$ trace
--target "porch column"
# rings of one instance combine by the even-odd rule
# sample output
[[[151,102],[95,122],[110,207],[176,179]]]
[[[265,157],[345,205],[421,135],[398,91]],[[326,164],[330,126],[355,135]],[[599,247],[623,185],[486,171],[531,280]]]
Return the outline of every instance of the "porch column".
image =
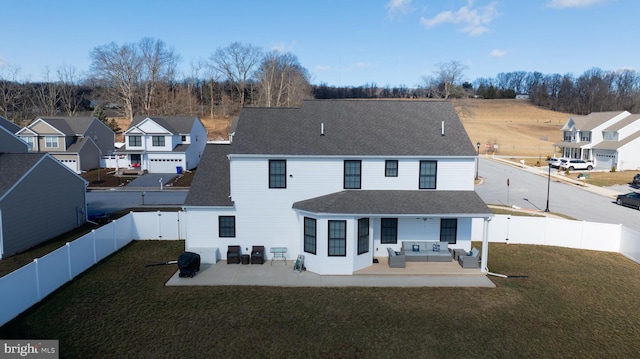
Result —
[[[489,222],[490,222],[492,218],[488,217],[489,218],[484,218],[483,234],[482,243],[482,249],[481,264],[480,266],[481,272],[486,273],[488,272],[487,266],[488,256],[488,230]]]

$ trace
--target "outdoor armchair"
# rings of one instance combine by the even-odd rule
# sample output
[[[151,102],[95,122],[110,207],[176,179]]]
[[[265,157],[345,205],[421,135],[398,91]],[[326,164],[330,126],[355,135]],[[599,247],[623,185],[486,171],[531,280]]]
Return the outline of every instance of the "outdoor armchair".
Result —
[[[263,246],[254,246],[252,247],[251,256],[251,264],[263,264],[265,259],[265,247]]]
[[[236,263],[234,264],[239,264],[241,261],[241,247],[238,245],[230,245],[229,247],[228,245],[227,258],[227,264]]]
[[[480,253],[478,249],[474,248],[472,248],[471,252],[467,255],[462,255],[458,257],[458,261],[460,266],[463,268],[479,268],[480,266]]]

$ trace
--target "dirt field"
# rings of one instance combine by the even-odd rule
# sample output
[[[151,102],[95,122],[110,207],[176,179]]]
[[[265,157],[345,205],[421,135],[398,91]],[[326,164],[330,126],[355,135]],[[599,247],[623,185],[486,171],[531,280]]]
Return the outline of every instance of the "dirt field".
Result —
[[[553,148],[552,144],[561,141],[562,135],[560,129],[568,119],[570,114],[551,111],[537,107],[524,100],[495,100],[463,99],[452,101],[474,146],[479,141],[481,145],[481,154],[485,149],[485,145],[489,143],[492,152],[494,143],[498,145],[497,155],[522,156],[538,158],[543,160],[552,155]],[[232,117],[224,118],[200,118],[208,132],[208,140],[228,139],[228,131]],[[129,127],[129,120],[119,118],[118,122],[123,131]],[[116,137],[116,141],[122,141],[121,134]]]

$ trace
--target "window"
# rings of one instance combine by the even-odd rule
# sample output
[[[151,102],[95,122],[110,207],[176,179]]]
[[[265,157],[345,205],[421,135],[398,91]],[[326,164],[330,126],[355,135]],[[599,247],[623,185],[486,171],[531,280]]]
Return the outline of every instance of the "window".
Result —
[[[397,243],[398,222],[397,218],[381,218],[381,243],[393,244]]]
[[[139,147],[142,146],[141,136],[135,135],[137,136],[129,136],[129,146],[135,147]]]
[[[57,148],[58,146],[58,137],[54,136],[45,136],[45,147],[48,148]]]
[[[457,219],[453,218],[454,219],[448,218],[442,218],[440,225],[440,242],[447,242],[451,244],[455,244],[457,240]]]
[[[29,150],[32,150],[35,146],[35,144],[34,137],[30,136],[21,137],[21,139],[25,141],[28,145],[29,146]]]
[[[304,217],[304,252],[310,253],[312,254],[316,254],[317,243],[316,238],[316,220],[312,218]]]
[[[344,160],[344,189],[361,189],[361,160]]]
[[[346,221],[340,220],[328,220],[328,256],[346,256]]]
[[[185,135],[181,135],[181,142],[183,142],[183,143],[187,141],[187,136]]]
[[[437,161],[429,161],[423,160],[425,161],[420,161],[419,184],[419,189],[435,189],[436,187],[437,163]]]
[[[163,136],[152,136],[152,146],[157,147],[161,147],[165,146],[165,137]]]
[[[269,188],[286,188],[286,160],[269,160]]]
[[[363,218],[358,220],[358,255],[369,252],[369,218]]]
[[[386,160],[385,163],[385,177],[397,177],[398,175],[398,161],[396,160]]]
[[[219,237],[235,237],[235,216],[219,216]]]

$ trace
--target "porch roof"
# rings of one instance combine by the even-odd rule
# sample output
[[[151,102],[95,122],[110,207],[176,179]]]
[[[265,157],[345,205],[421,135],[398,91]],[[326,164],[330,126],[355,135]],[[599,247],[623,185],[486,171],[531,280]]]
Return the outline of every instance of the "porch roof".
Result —
[[[491,211],[481,198],[473,191],[448,191],[426,190],[346,190],[293,203],[293,209],[315,213],[340,214],[418,216],[428,215],[433,216],[480,217],[493,217]]]

